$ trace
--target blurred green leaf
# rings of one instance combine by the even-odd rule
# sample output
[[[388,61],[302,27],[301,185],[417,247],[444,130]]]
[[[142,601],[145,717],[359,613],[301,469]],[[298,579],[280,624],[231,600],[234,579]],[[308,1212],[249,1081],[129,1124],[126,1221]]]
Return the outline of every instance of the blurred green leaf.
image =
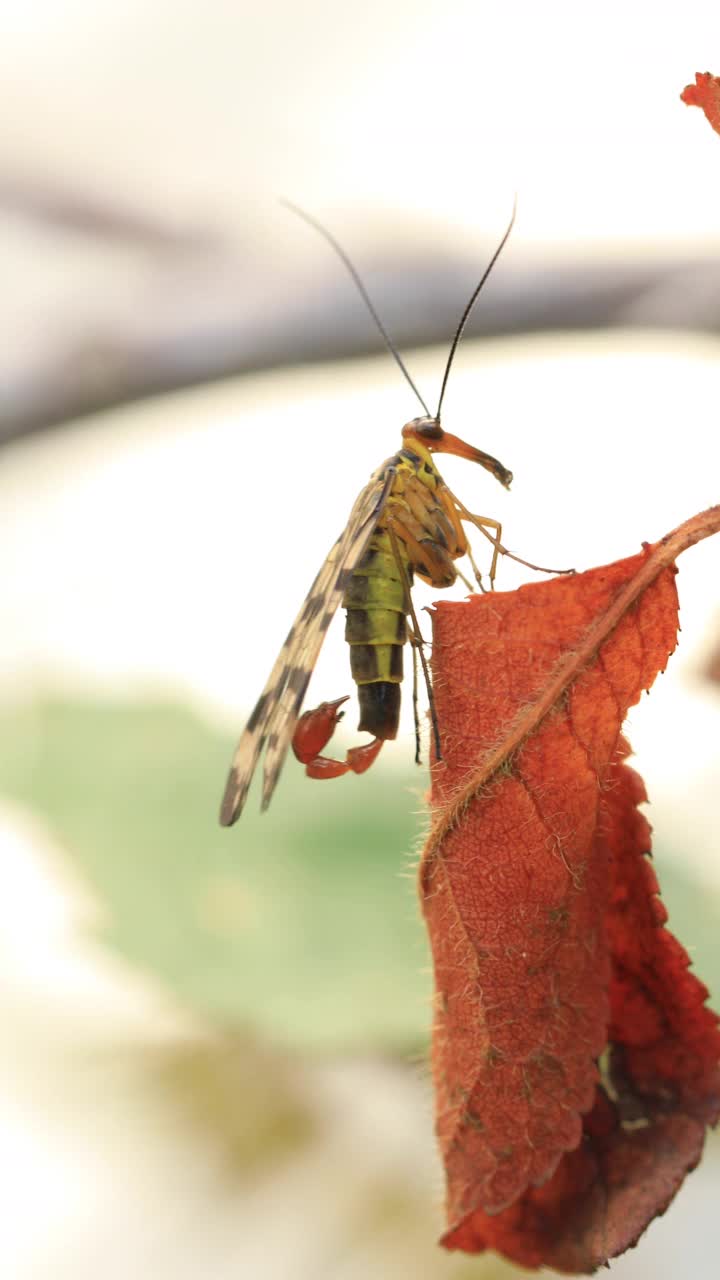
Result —
[[[315,1048],[414,1050],[426,1042],[430,1023],[429,960],[409,858],[418,838],[422,771],[404,778],[376,767],[367,778],[348,777],[326,785],[311,783],[290,762],[269,812],[261,817],[255,789],[240,823],[229,831],[220,828],[216,814],[234,743],[178,706],[47,702],[6,709],[0,716],[0,789],[39,815],[96,892],[103,907],[103,938],[132,964],[160,979],[184,1002],[224,1028],[252,1027],[276,1042]]]
[[[430,1024],[430,960],[416,898],[412,857],[422,824],[420,794],[427,776],[421,769],[400,777],[378,766],[364,779],[349,777],[327,785],[311,784],[290,762],[269,812],[261,817],[255,790],[240,823],[228,832],[217,825],[217,810],[233,743],[178,706],[47,702],[7,709],[0,715],[0,789],[41,816],[103,903],[104,940],[221,1029],[251,1028],[279,1043],[305,1048],[416,1051],[426,1046]],[[714,992],[720,991],[720,902],[656,846],[656,865],[672,929],[690,953],[697,974]]]

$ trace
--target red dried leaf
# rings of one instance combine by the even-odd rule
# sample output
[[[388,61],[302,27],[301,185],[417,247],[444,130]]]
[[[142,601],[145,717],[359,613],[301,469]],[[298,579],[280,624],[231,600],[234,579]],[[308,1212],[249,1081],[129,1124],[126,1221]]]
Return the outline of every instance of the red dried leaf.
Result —
[[[695,84],[690,84],[685,87],[680,96],[682,101],[688,105],[698,106],[703,110],[709,123],[716,132],[720,134],[720,78],[707,73],[695,73]]]
[[[650,685],[676,644],[677,608],[673,568],[661,567],[667,548],[656,550],[584,574],[436,607],[433,662],[444,759],[433,768],[434,823],[421,865],[421,892],[433,950],[437,993],[432,1058],[437,1104],[437,1131],[446,1168],[448,1229],[441,1243],[473,1253],[492,1247],[525,1266],[587,1273],[629,1246],[666,1206],[702,1151],[705,1129],[720,1113],[720,1037],[716,1018],[704,1005],[708,992],[688,970],[688,957],[668,931],[648,853],[650,828],[636,807],[645,797],[641,780],[622,760],[628,750],[619,734],[626,711]]]

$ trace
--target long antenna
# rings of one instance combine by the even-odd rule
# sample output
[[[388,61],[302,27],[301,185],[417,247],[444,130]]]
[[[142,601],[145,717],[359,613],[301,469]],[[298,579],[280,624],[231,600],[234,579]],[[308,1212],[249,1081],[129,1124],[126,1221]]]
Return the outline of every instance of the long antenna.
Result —
[[[476,288],[472,294],[464,310],[454,336],[445,368],[437,410],[435,417],[436,421],[440,420],[441,410],[450,372],[459,342],[477,298],[488,278],[510,235],[515,221],[517,209],[517,197],[514,197],[512,214],[505,232]]]
[[[423,408],[427,417],[431,417],[430,411],[408,371],[399,353],[382,322],[357,271],[348,256],[333,235],[318,221],[300,207],[287,199],[281,198],[280,203],[293,212],[316,230],[327,240],[345,265],[361,295],[388,349]],[[462,325],[467,317],[463,317]]]

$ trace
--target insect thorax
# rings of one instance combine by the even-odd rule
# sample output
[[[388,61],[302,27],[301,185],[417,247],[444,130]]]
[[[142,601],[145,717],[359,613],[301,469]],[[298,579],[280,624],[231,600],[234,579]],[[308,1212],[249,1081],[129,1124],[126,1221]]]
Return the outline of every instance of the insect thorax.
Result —
[[[405,445],[398,453],[395,460],[397,471],[396,481],[393,487],[393,493],[401,493],[404,487],[404,481],[410,476],[415,477],[433,493],[441,482],[440,475],[429,450],[425,449],[419,442],[413,442],[413,447]]]

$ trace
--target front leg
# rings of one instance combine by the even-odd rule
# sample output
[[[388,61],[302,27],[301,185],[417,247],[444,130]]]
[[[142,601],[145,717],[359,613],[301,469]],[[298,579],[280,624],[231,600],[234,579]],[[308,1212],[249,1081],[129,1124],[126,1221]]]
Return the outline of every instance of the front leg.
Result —
[[[443,496],[444,506],[448,496],[455,507],[457,519],[472,523],[494,546],[489,578],[493,590],[498,558],[502,555],[534,571],[558,575],[572,575],[577,571],[573,568],[558,569],[540,566],[523,558],[508,550],[501,542],[502,525],[493,518],[472,514],[445,484]],[[476,576],[479,582],[479,573],[470,554]]]
[[[495,579],[499,554],[506,554],[500,540],[502,533],[502,524],[491,517],[475,516],[468,512],[464,512],[462,518],[474,524],[491,542],[493,546],[493,551],[489,574],[490,590],[494,590]],[[482,575],[474,559],[470,545],[468,544],[467,554],[473,569],[476,581],[481,590],[485,590],[482,580]],[[489,533],[488,530],[494,530],[494,533]]]
[[[493,554],[489,575],[491,591],[494,587],[498,557],[505,550],[501,544],[502,525],[491,517],[477,516],[469,512],[455,496],[444,482],[437,495],[444,511],[452,523],[456,541],[456,555],[467,554],[472,566],[477,585],[482,591],[486,590],[482,581],[482,575],[473,557],[471,549],[462,526],[462,521],[466,520],[474,524],[493,543]],[[487,532],[492,529],[494,533]]]

